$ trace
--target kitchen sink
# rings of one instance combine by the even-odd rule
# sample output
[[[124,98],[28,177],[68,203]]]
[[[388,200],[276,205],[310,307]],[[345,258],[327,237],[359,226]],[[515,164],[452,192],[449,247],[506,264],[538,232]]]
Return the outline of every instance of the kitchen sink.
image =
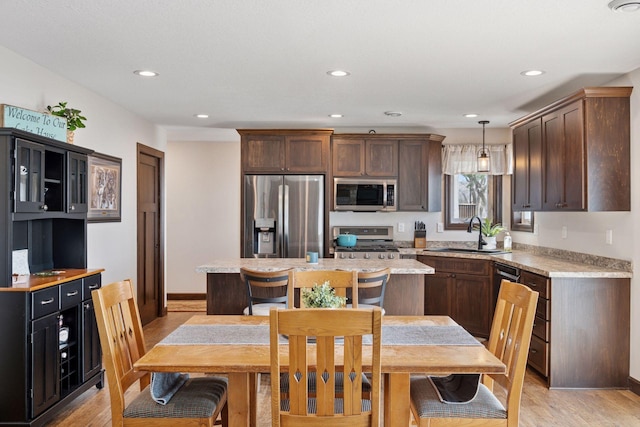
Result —
[[[466,253],[479,254],[503,254],[509,252],[499,249],[480,249],[482,250],[471,248],[456,248],[445,247],[441,248],[435,248],[427,249],[427,251],[438,252]]]

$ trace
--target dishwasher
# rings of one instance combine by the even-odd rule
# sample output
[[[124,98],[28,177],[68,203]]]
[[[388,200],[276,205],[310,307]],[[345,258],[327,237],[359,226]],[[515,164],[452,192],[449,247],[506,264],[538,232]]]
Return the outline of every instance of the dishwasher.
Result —
[[[501,282],[504,279],[508,280],[512,282],[519,282],[520,278],[521,272],[519,268],[497,262],[494,262],[493,289],[494,294],[493,297],[493,305],[494,309],[496,304]]]

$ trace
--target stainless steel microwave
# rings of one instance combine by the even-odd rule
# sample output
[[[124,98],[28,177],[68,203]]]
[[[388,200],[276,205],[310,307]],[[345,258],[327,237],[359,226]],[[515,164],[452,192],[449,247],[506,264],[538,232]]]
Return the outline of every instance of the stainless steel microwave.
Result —
[[[334,211],[362,211],[366,212],[381,211],[396,211],[397,180],[393,179],[340,178],[334,178]]]

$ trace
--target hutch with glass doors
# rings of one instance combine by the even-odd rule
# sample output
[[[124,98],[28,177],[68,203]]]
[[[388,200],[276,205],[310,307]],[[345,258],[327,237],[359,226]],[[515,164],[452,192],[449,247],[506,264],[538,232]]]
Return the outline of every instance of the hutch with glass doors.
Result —
[[[0,389],[0,426],[43,426],[71,401],[93,386],[103,387],[103,378],[100,344],[90,291],[101,286],[101,269],[87,269],[87,230],[88,156],[91,150],[14,129],[0,128],[0,230],[4,238],[0,244],[0,335],[7,348],[0,353],[0,375],[3,385]]]

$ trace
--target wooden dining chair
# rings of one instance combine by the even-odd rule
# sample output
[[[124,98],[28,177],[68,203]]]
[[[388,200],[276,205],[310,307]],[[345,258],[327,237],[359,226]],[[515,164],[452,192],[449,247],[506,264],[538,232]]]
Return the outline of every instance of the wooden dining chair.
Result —
[[[386,268],[378,271],[363,272],[361,271],[357,273],[358,289],[358,308],[370,308],[374,306],[378,306],[382,308],[382,314],[384,315],[385,311],[383,307],[386,288],[388,282],[391,274],[390,268]],[[348,308],[353,305],[349,302],[347,305]]]
[[[353,308],[358,308],[358,288],[357,271],[331,270],[311,270],[307,271],[294,271],[290,285],[288,295],[288,305],[290,309],[296,307],[295,302],[296,296],[300,296],[299,307],[304,309],[304,305],[301,296],[305,289],[309,289],[316,285],[320,285],[328,281],[330,285],[335,290],[335,294],[344,297],[351,295],[352,299]]]
[[[286,308],[288,300],[288,285],[293,273],[293,269],[274,271],[257,271],[244,268],[240,268],[240,275],[246,286],[247,294],[247,306],[243,312],[246,315],[257,315],[268,316],[271,307]]]
[[[328,282],[335,291],[336,295],[345,297],[355,295],[352,303],[348,308],[358,308],[358,286],[357,271],[335,270],[312,270],[308,271],[294,271],[293,278],[290,282],[289,295],[289,308],[295,308],[294,299],[297,289],[299,292],[299,307],[304,309],[304,304],[301,297],[302,292],[313,287],[314,285]],[[316,372],[312,370],[308,374],[308,387],[309,393],[313,396],[316,392]],[[281,378],[280,390],[283,397],[287,397],[289,392],[289,379],[286,375]],[[335,379],[336,394],[341,395],[343,387],[343,372],[337,372]],[[363,375],[362,382],[363,392],[367,398],[371,392],[371,384],[366,375]]]
[[[484,375],[476,396],[468,403],[447,404],[441,402],[432,384],[427,377],[412,377],[410,384],[412,414],[419,425],[433,427],[462,425],[471,427],[476,426],[515,427],[519,426],[519,415],[521,396],[538,296],[537,292],[524,285],[502,280],[487,348],[506,365],[506,373]],[[501,400],[493,392],[496,383],[506,391],[506,398]]]
[[[150,373],[135,371],[132,366],[145,352],[144,336],[137,305],[134,299],[131,280],[125,280],[104,286],[92,292],[108,385],[111,403],[112,425],[137,427],[148,426],[213,426],[218,415],[222,415],[222,424],[226,426],[228,417],[226,408],[227,390],[227,382],[225,378],[207,376],[188,379],[165,406],[152,399],[150,389]],[[125,392],[139,380],[141,392],[127,405],[125,401]]]
[[[376,307],[371,309],[327,309],[323,308],[271,310],[270,321],[271,394],[272,426],[319,426],[323,425],[340,427],[367,426],[379,426],[380,419],[381,365],[380,357],[381,341],[381,309]],[[368,335],[371,340],[371,395],[369,399],[363,398],[362,386],[363,364],[363,335]],[[310,396],[307,385],[307,374],[313,368],[318,374],[316,395]],[[282,371],[287,371],[290,387],[289,397],[283,399],[279,391]],[[342,396],[336,396],[334,380],[336,372],[344,372],[345,385]],[[288,340],[288,364],[282,364],[280,352],[280,338],[283,334]],[[316,345],[307,345],[308,337],[315,337]],[[341,337],[343,343],[336,343],[336,337]]]

